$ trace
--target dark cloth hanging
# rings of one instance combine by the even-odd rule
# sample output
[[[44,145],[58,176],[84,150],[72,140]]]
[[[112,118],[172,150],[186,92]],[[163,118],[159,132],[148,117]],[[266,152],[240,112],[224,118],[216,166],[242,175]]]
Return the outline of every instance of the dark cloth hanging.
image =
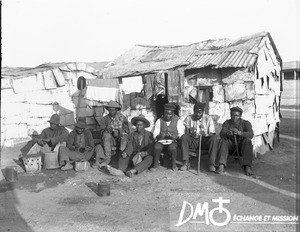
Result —
[[[168,72],[167,85],[167,90],[168,98],[169,102],[182,103],[184,100],[184,74],[183,70],[177,69],[178,70],[170,71]]]

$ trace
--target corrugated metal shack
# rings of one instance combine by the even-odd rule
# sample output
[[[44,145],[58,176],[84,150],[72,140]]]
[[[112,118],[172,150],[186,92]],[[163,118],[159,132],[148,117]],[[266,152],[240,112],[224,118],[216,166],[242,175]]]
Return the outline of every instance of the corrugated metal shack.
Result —
[[[40,133],[45,128],[49,126],[48,120],[53,113],[58,113],[61,117],[61,124],[72,130],[76,117],[86,117],[87,123],[89,129],[97,129],[97,123],[94,118],[102,116],[103,112],[103,107],[97,103],[85,99],[87,87],[78,90],[78,78],[81,76],[85,78],[84,85],[87,86],[99,85],[102,77],[101,71],[108,62],[101,62],[97,63],[55,63],[45,64],[32,68],[16,68],[2,67],[1,80],[1,146],[12,146],[17,139],[26,138],[34,131]]]
[[[162,105],[167,102],[174,102],[178,104],[178,114],[183,119],[192,110],[193,102],[198,101],[207,103],[206,112],[214,117],[216,126],[219,131],[223,122],[230,117],[230,107],[239,106],[244,110],[243,118],[248,120],[252,123],[255,134],[253,141],[255,151],[262,154],[266,152],[272,145],[276,126],[279,121],[280,98],[282,90],[282,84],[281,71],[282,61],[270,34],[266,31],[252,35],[232,40],[228,39],[210,40],[183,46],[151,46],[137,45],[107,65],[103,71],[103,79],[110,79],[118,78],[122,92],[123,112],[129,119],[141,113],[145,114],[151,121],[152,127],[154,122],[162,113]],[[132,84],[138,91],[137,81],[139,77],[143,85],[142,91],[126,92],[123,83],[133,78]]]

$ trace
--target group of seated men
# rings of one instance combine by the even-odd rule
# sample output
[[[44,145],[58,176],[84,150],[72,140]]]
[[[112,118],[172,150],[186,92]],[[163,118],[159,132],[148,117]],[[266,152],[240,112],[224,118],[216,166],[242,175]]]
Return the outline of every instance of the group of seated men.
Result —
[[[176,106],[171,103],[164,104],[164,115],[155,122],[153,133],[145,129],[150,127],[150,122],[142,115],[132,118],[131,123],[135,126],[136,130],[130,133],[128,119],[120,112],[121,107],[117,102],[111,101],[104,107],[109,113],[100,120],[100,130],[102,142],[95,146],[93,137],[91,131],[86,128],[86,123],[85,118],[79,118],[75,124],[75,129],[69,133],[64,127],[60,125],[60,119],[58,114],[52,115],[49,121],[50,127],[43,130],[40,136],[34,136],[27,154],[31,154],[39,152],[57,151],[60,165],[62,170],[68,170],[73,168],[72,162],[77,161],[88,161],[94,158],[93,168],[101,168],[110,164],[113,153],[118,152],[119,156],[118,165],[120,170],[130,177],[150,168],[150,171],[156,171],[160,165],[160,158],[163,151],[170,159],[170,163],[172,170],[177,171],[176,160],[179,148],[182,154],[183,164],[180,169],[182,172],[188,170],[190,166],[189,157],[190,153],[190,149],[198,149],[201,141],[201,149],[208,150],[208,170],[220,174],[223,172],[227,164],[227,158],[230,151],[237,149],[242,158],[242,164],[246,175],[253,175],[252,166],[252,152],[253,148],[251,140],[253,136],[252,126],[250,122],[241,118],[243,112],[241,108],[237,107],[230,108],[231,118],[224,122],[219,137],[215,132],[214,122],[211,116],[204,113],[205,109],[205,103],[195,103],[193,110],[193,114],[188,115],[183,122],[175,113]],[[117,146],[118,150],[114,150]]]

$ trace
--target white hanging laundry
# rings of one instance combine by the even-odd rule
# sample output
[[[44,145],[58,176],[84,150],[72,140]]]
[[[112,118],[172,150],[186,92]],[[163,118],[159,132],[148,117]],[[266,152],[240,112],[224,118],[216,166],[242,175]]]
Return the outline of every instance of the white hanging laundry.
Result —
[[[143,86],[142,77],[140,76],[134,76],[136,77],[132,77],[122,78],[122,90],[126,93],[124,94],[128,94],[136,92],[141,92],[142,88],[143,90]]]
[[[118,101],[119,86],[118,79],[91,79],[87,80],[87,88],[85,98],[89,100],[104,102],[109,102],[110,100],[117,101]]]

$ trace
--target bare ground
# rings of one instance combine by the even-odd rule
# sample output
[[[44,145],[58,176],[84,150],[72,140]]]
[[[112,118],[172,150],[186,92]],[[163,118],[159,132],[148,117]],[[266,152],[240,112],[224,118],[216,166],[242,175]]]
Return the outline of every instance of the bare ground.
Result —
[[[221,197],[231,200],[227,207],[232,215],[238,215],[296,215],[297,184],[299,180],[299,141],[284,138],[275,146],[273,150],[254,160],[254,170],[257,178],[245,176],[237,162],[231,159],[224,175],[218,175],[207,171],[206,164],[207,156],[203,156],[201,160],[201,172],[198,176],[196,172],[196,160],[192,160],[192,166],[189,172],[174,172],[169,169],[163,168],[156,172],[145,172],[133,178],[112,176],[104,172],[92,169],[82,172],[54,170],[43,170],[41,174],[32,175],[25,173],[19,165],[18,183],[12,185],[2,179],[0,189],[0,231],[59,231],[184,231],[296,231],[296,225],[279,223],[260,224],[230,223],[222,227],[198,223],[187,223],[178,227],[174,226],[178,221],[183,201],[187,201],[193,204],[206,201],[212,204],[211,200]],[[1,151],[2,159],[2,168],[8,165],[15,165],[22,143],[12,148],[5,148]],[[109,182],[111,187],[111,196],[101,197],[97,195],[97,185],[100,181]],[[289,126],[286,135],[295,137],[295,126],[289,122],[289,113],[283,120],[285,126]]]

